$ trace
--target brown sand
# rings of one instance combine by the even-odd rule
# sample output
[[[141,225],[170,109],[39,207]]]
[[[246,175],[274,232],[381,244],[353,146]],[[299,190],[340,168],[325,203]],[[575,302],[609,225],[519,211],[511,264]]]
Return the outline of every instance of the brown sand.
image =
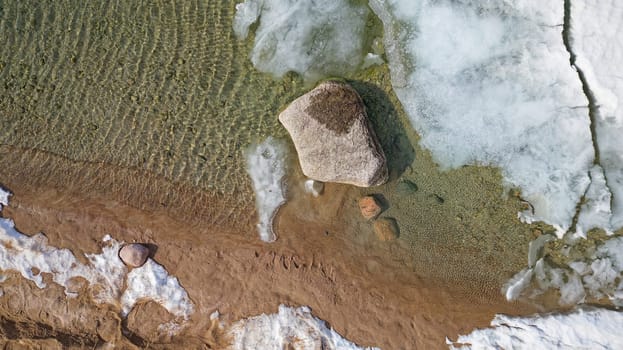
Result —
[[[351,186],[327,184],[324,195],[316,199],[302,194],[296,175],[291,179],[290,199],[274,221],[279,240],[269,245],[258,240],[251,209],[246,219],[214,220],[227,205],[202,193],[185,192],[171,183],[164,190],[186,194],[187,201],[164,205],[148,204],[165,195],[161,186],[152,185],[153,193],[139,193],[134,189],[166,181],[122,169],[57,159],[53,162],[76,180],[65,178],[58,182],[59,173],[40,164],[36,152],[3,148],[5,159],[15,160],[18,164],[0,170],[3,185],[15,193],[2,216],[14,218],[19,231],[29,234],[43,231],[52,245],[71,249],[78,257],[84,252],[99,252],[101,238],[108,233],[118,240],[149,243],[157,247],[153,258],[180,280],[196,306],[190,325],[180,336],[169,339],[157,332],[157,326],[171,318],[166,311],[154,303],[141,304],[132,311],[127,320],[120,320],[115,306],[94,305],[85,290],[78,299],[66,300],[61,287],[51,284],[41,291],[32,283],[12,275],[4,285],[5,297],[0,298],[0,313],[3,337],[10,340],[57,341],[66,347],[91,348],[106,341],[115,340],[119,347],[183,348],[222,348],[226,341],[208,318],[217,309],[227,322],[263,313],[275,313],[279,304],[310,306],[314,315],[326,321],[342,335],[358,344],[389,349],[445,348],[445,340],[487,325],[495,313],[522,314],[535,312],[533,307],[505,302],[499,291],[501,279],[493,274],[488,281],[472,281],[445,277],[443,266],[424,266],[414,259],[408,232],[394,242],[380,242],[375,239],[371,225],[360,217],[356,200],[364,191]],[[122,183],[136,185],[133,189],[109,191],[95,184],[86,188],[79,171],[98,175],[102,182],[119,175]],[[485,274],[498,268],[480,264],[476,263],[463,269],[479,269]],[[111,181],[109,188],[119,187],[119,182]],[[151,198],[136,202],[132,196]],[[128,203],[140,203],[141,207],[132,207]],[[437,276],[430,272],[439,269]]]

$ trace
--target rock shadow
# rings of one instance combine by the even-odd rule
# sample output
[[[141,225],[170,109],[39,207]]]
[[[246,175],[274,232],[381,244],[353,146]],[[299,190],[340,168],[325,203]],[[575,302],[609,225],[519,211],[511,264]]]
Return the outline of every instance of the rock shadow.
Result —
[[[380,88],[376,85],[368,82],[351,80],[346,80],[360,95],[363,99],[372,128],[374,129],[385,154],[386,155],[390,181],[399,178],[403,173],[412,163],[415,157],[415,151],[407,135],[406,130],[399,117],[398,112],[385,91]]]
[[[143,243],[141,244],[148,248],[149,252],[149,258],[155,259],[154,258],[158,250],[158,246],[154,244],[150,243]]]

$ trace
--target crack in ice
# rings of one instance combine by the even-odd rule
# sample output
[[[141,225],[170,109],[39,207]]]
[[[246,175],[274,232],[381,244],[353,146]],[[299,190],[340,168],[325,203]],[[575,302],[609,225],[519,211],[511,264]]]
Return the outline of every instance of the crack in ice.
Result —
[[[614,195],[610,188],[605,170],[601,164],[600,149],[598,140],[597,125],[597,119],[599,112],[599,105],[596,97],[592,90],[584,72],[577,64],[577,56],[573,49],[571,30],[571,0],[564,0],[563,25],[562,35],[565,48],[569,54],[569,58],[570,66],[577,72],[582,88],[582,90],[588,102],[588,114],[591,139],[594,152],[594,157],[593,164],[600,167],[602,173],[604,178],[604,186],[610,196],[609,208],[613,208]],[[576,211],[573,217],[571,225],[566,233],[575,233],[577,230],[577,224],[581,214],[585,208],[585,204],[588,200],[587,195],[593,184],[593,176],[589,170],[589,184],[576,205]],[[609,227],[604,229],[609,232]]]

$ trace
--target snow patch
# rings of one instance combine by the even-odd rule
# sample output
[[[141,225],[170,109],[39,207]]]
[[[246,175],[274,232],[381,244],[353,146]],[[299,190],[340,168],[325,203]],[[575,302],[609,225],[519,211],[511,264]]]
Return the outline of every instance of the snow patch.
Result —
[[[292,308],[280,304],[278,313],[269,315],[264,314],[239,321],[232,326],[229,333],[233,339],[233,344],[228,348],[234,350],[253,349],[274,350],[291,349],[304,350],[325,349],[332,350],[367,349],[371,350],[379,348],[360,347],[344,338],[332,329],[327,326],[325,322],[313,316],[310,309],[305,307]]]
[[[274,217],[278,209],[285,201],[285,193],[283,182],[286,174],[287,154],[287,147],[284,142],[268,137],[263,143],[251,145],[246,154],[247,171],[252,180],[256,198],[256,206],[259,217],[259,222],[257,226],[259,233],[261,239],[266,242],[272,242],[277,239],[272,226]]]
[[[157,327],[158,331],[159,332],[168,334],[169,336],[173,336],[177,334],[181,331],[183,327],[178,323],[173,321],[172,321],[161,324]]]
[[[73,253],[67,249],[62,249],[49,245],[47,237],[40,233],[30,236],[25,235],[17,231],[12,220],[0,217],[0,270],[4,271],[11,270],[19,272],[23,277],[34,282],[40,288],[45,288],[46,284],[43,280],[42,273],[50,274],[54,282],[64,287],[67,297],[78,296],[69,288],[75,278],[83,278],[92,286],[96,286],[94,298],[97,303],[122,304],[122,315],[126,316],[139,300],[151,299],[159,303],[171,313],[186,320],[193,311],[193,305],[186,292],[175,277],[169,276],[165,268],[150,259],[142,267],[133,269],[130,273],[118,257],[119,248],[124,244],[107,235],[101,240],[105,243],[100,254],[84,254],[89,263],[84,264],[77,260]],[[165,325],[167,332],[171,333],[181,329]],[[128,285],[126,290],[121,294],[124,285]],[[0,283],[5,279],[3,274]]]
[[[251,24],[260,21],[255,33],[254,46],[250,59],[259,71],[270,73],[279,78],[291,71],[301,74],[307,82],[313,82],[323,77],[334,75],[340,76],[347,72],[355,71],[362,64],[364,53],[363,48],[364,40],[363,36],[369,11],[366,6],[345,0],[247,0],[236,6],[233,28],[239,38],[246,39]]]
[[[134,268],[127,276],[127,288],[121,297],[122,311],[123,317],[127,315],[138,301],[146,299],[150,299],[159,303],[173,315],[187,319],[193,311],[193,305],[186,291],[179,283],[177,278],[169,275],[162,265],[157,264],[150,257],[145,264],[138,268]]]
[[[447,342],[451,349],[558,349],[562,348],[585,349],[623,349],[623,338],[620,334],[620,330],[623,326],[623,313],[606,309],[586,308],[563,314],[557,314],[537,315],[529,317],[514,317],[497,314],[491,323],[491,328],[475,330],[467,335],[462,335],[454,342],[448,340]]]
[[[541,294],[549,289],[556,289],[560,291],[559,304],[564,305],[571,305],[584,302],[587,296],[597,299],[608,298],[617,306],[623,306],[623,237],[614,237],[607,240],[595,249],[586,251],[585,256],[572,261],[565,265],[554,266],[542,258],[537,261],[533,268],[524,269],[515,275],[506,285],[504,291],[508,300],[516,300],[526,289],[534,281],[534,287],[528,295],[533,296]]]

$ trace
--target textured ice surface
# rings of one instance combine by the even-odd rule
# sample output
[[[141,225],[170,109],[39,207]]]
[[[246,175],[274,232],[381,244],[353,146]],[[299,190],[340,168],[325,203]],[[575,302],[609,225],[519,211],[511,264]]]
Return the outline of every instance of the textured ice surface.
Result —
[[[585,195],[585,203],[582,205],[576,226],[576,234],[586,239],[586,234],[590,229],[597,228],[602,228],[610,235],[612,229],[611,220],[612,215],[611,208],[611,193],[608,189],[603,170],[599,165],[595,165],[590,171],[591,182]]]
[[[128,314],[137,301],[150,299],[159,303],[172,314],[187,319],[193,311],[193,305],[184,288],[180,285],[178,279],[169,275],[163,266],[159,265],[150,258],[142,267],[133,269],[127,276],[127,287],[122,296],[121,296],[122,312],[124,316]]]
[[[460,336],[456,342],[447,341],[452,349],[461,348],[463,343],[465,348],[471,348],[466,344],[470,344],[472,349],[613,349],[623,349],[623,338],[620,331],[623,326],[623,313],[604,309],[588,308],[579,309],[567,314],[553,314],[528,317],[511,317],[497,314],[491,323],[491,328],[476,330],[469,334]]]
[[[42,234],[37,234],[30,237],[22,234],[15,229],[13,221],[9,219],[0,219],[0,269],[18,271],[23,277],[32,281],[40,288],[47,287],[40,273],[47,273],[51,274],[53,281],[66,288],[65,290],[68,295],[75,295],[66,289],[73,278],[80,277],[85,278],[92,285],[98,284],[102,287],[95,299],[100,302],[112,302],[118,298],[127,269],[117,256],[120,243],[114,241],[103,248],[101,254],[86,254],[90,264],[86,265],[79,262],[69,249],[61,249],[48,245],[47,238]]]
[[[264,314],[239,321],[233,325],[229,332],[233,340],[230,350],[245,350],[252,349],[275,350],[289,349],[306,350],[325,349],[329,350],[372,349],[377,348],[362,348],[345,339],[332,329],[326,326],[325,322],[313,316],[309,308],[305,307],[291,308],[280,304],[278,313],[268,315]]]
[[[73,253],[67,249],[61,249],[49,245],[46,237],[40,233],[29,237],[17,231],[12,220],[0,217],[0,270],[4,271],[11,270],[19,272],[23,277],[32,281],[40,288],[46,288],[42,273],[50,274],[54,282],[64,287],[67,296],[77,296],[68,289],[73,279],[84,278],[92,286],[98,286],[95,301],[103,303],[121,304],[124,317],[138,301],[150,299],[159,303],[170,312],[185,319],[193,312],[193,306],[186,292],[179,284],[176,278],[169,276],[164,268],[150,259],[142,267],[133,269],[129,274],[126,267],[118,256],[118,252],[123,244],[106,235],[102,241],[106,243],[100,254],[85,254],[88,263],[84,264],[77,260]],[[120,295],[125,284],[127,289]]]
[[[517,299],[531,283],[536,287],[526,295],[537,295],[549,289],[555,289],[560,291],[560,297],[559,301],[561,305],[569,305],[584,302],[587,295],[595,299],[608,298],[616,305],[623,307],[623,237],[612,237],[593,250],[587,250],[582,258],[578,258],[568,263],[554,266],[541,258],[533,266],[523,270],[515,275],[505,286],[503,290],[508,300]]]
[[[412,123],[422,137],[421,144],[430,150],[441,167],[452,168],[468,164],[492,165],[500,167],[507,183],[521,188],[523,197],[534,206],[534,213],[523,213],[526,220],[541,220],[557,226],[561,235],[569,228],[578,202],[589,184],[588,172],[594,158],[587,107],[587,101],[577,74],[571,67],[561,34],[563,19],[563,1],[536,2],[532,1],[450,1],[370,0],[370,6],[383,22],[385,30],[385,46],[392,77],[392,84]]]
[[[584,74],[587,84],[594,96],[598,108],[595,123],[596,136],[600,154],[600,163],[605,173],[606,181],[602,181],[595,189],[596,195],[604,197],[612,193],[612,216],[610,220],[610,229],[615,230],[623,226],[623,136],[623,77],[623,2],[615,0],[592,1],[584,0],[572,0],[570,11],[570,29],[572,50],[576,56],[575,64]]]
[[[274,216],[279,207],[285,202],[285,191],[283,187],[283,181],[286,173],[287,155],[287,146],[281,141],[268,137],[265,141],[259,144],[251,145],[246,154],[247,166],[247,170],[252,180],[256,198],[256,206],[259,218],[259,222],[257,225],[260,237],[264,241],[271,242],[276,239],[272,226]]]
[[[342,75],[359,67],[365,54],[363,50],[363,35],[369,11],[365,5],[356,5],[353,1],[341,0],[248,0],[236,6],[236,14],[234,20],[234,32],[242,39],[247,37],[250,26],[258,20],[259,24],[255,33],[254,46],[251,56],[251,60],[257,69],[281,77],[289,71],[299,73],[308,81],[314,81],[330,75]]]
[[[533,276],[533,272],[532,268],[527,268],[517,273],[507,282],[503,288],[504,296],[509,300],[514,300],[518,298],[521,294],[524,289],[529,285],[531,281]]]

